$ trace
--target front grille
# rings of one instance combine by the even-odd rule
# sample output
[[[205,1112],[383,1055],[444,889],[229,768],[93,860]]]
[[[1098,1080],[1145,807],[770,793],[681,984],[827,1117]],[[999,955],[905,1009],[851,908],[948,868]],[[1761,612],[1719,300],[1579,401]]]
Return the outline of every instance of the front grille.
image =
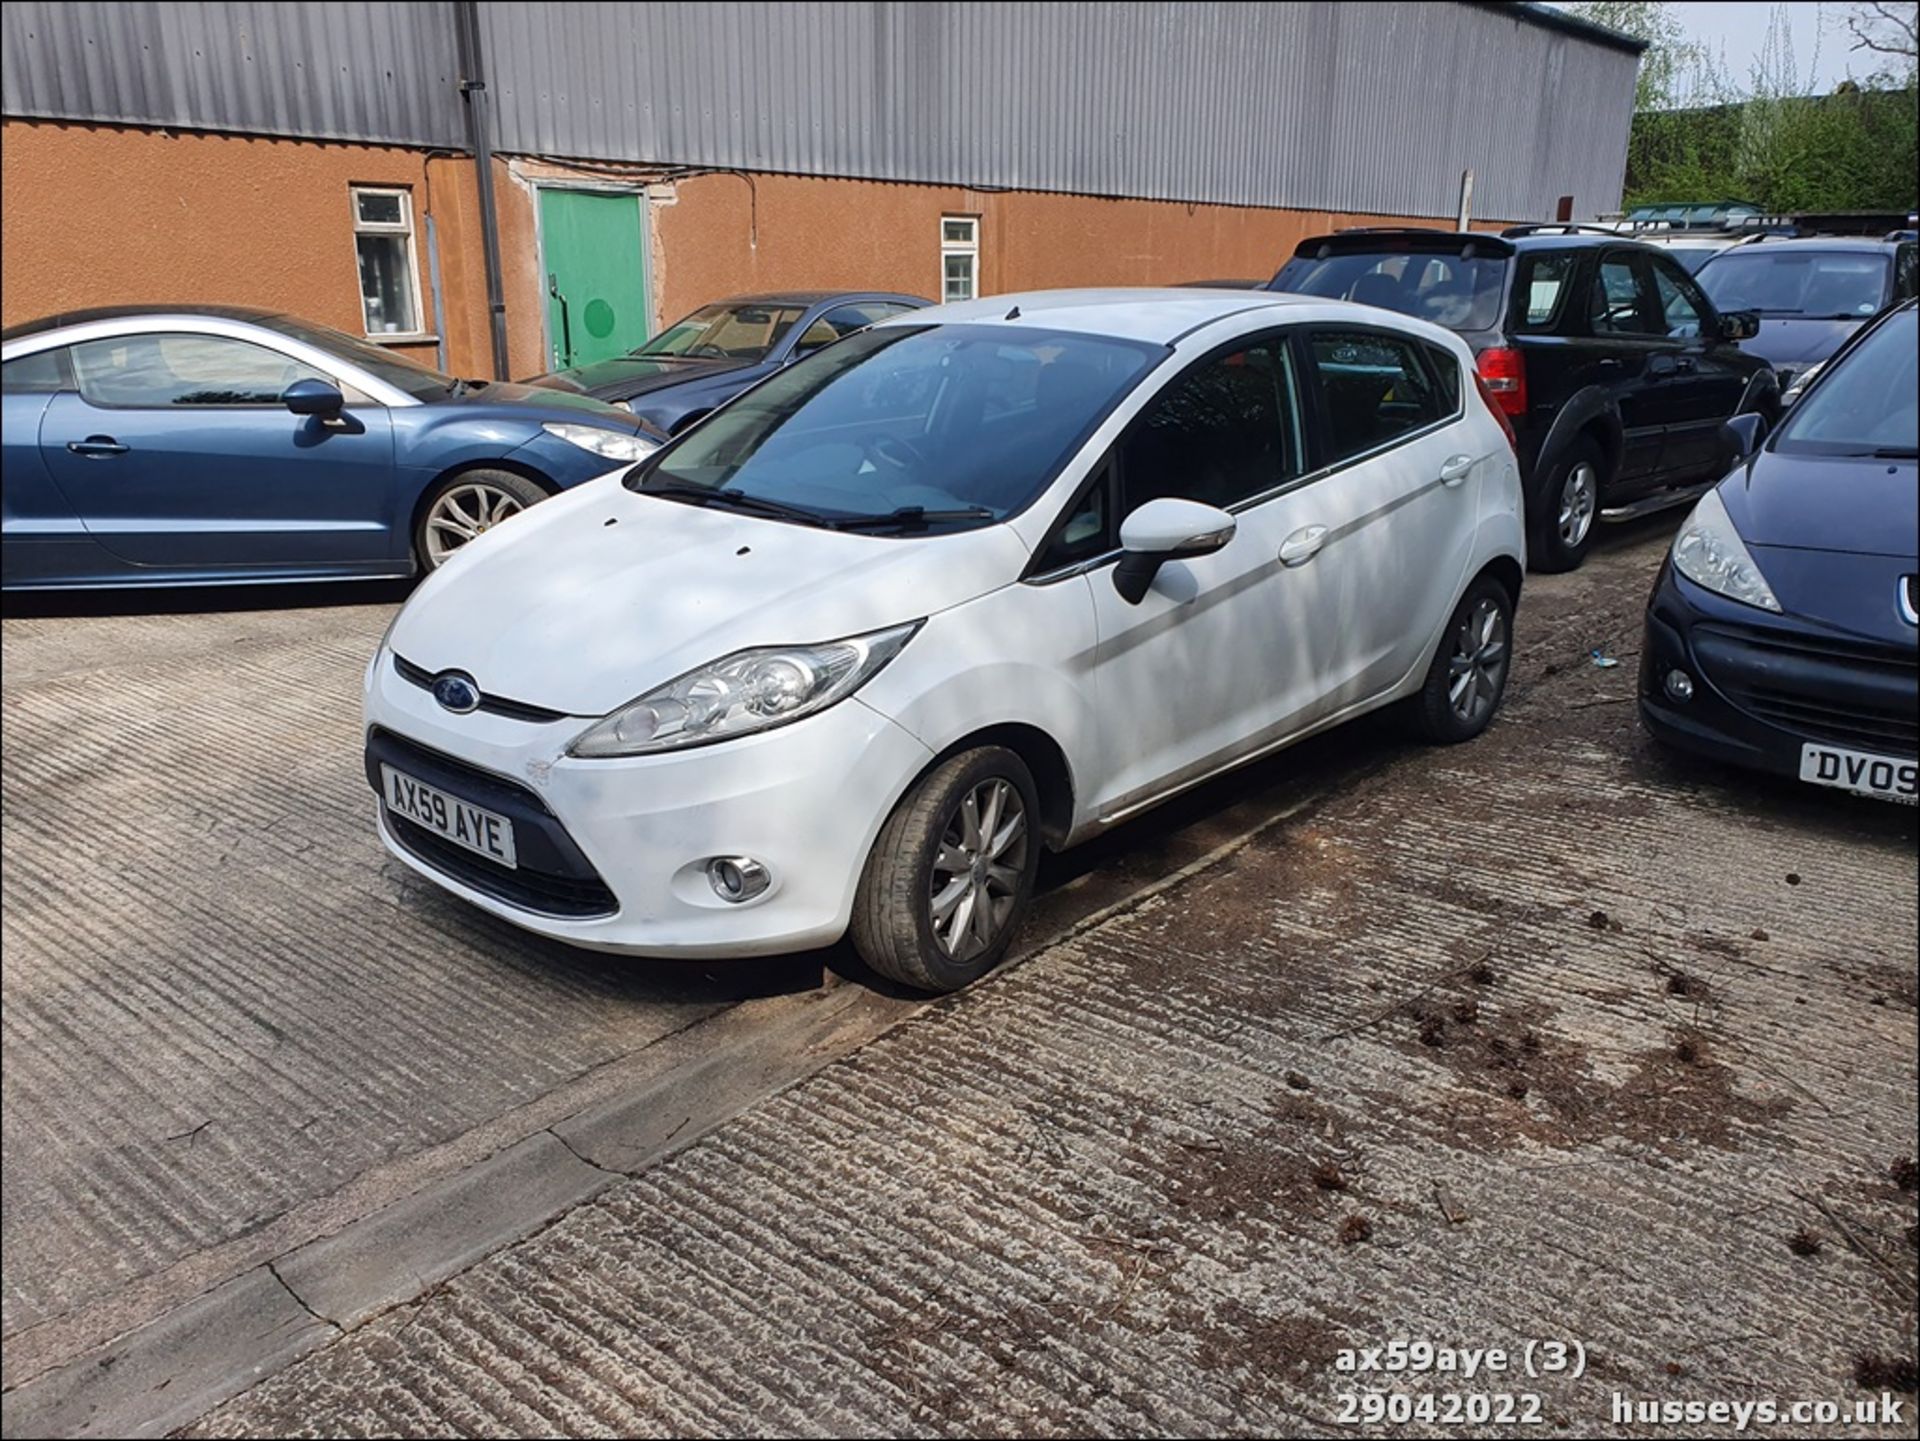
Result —
[[[474,890],[523,909],[552,916],[580,919],[615,914],[619,901],[541,797],[523,785],[376,727],[369,733],[366,760],[367,779],[381,800],[384,820],[398,843],[425,864]],[[383,763],[512,820],[518,865],[510,869],[477,855],[386,807],[379,765]]]
[[[536,706],[483,692],[477,710],[534,723],[545,723],[568,718],[567,713]],[[412,684],[430,691],[436,674],[408,661],[394,652],[393,660],[395,672]]]
[[[578,878],[534,871],[523,865],[510,870],[478,856],[389,809],[384,813],[387,825],[400,843],[426,864],[473,889],[524,909],[570,918],[589,918],[612,914],[617,908],[616,898],[598,877]]]
[[[1912,710],[1903,715],[1888,711],[1873,713],[1854,706],[1837,706],[1815,697],[1754,688],[1738,698],[1747,710],[1757,717],[1813,739],[1862,750],[1910,755],[1920,753],[1920,726]]]
[[[1904,755],[1920,754],[1920,667],[1910,653],[1827,637],[1806,638],[1701,625],[1694,632],[1695,651],[1714,682],[1733,703],[1756,718],[1812,740],[1863,750]]]

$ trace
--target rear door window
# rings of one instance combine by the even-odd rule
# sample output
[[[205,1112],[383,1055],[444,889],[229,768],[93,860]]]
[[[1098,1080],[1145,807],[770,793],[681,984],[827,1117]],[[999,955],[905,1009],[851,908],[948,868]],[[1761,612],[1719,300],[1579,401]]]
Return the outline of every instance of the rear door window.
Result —
[[[1398,438],[1438,422],[1454,410],[1422,355],[1427,347],[1420,341],[1370,331],[1317,329],[1308,337],[1313,373],[1327,434],[1329,463],[1336,463],[1384,446]]]
[[[1631,254],[1616,252],[1602,257],[1592,288],[1590,319],[1593,332],[1597,335],[1656,336],[1665,334],[1665,325],[1644,292],[1640,268]]]
[[[1274,289],[1354,301],[1421,318],[1459,331],[1491,328],[1499,318],[1508,260],[1505,256],[1464,256],[1458,251],[1440,253],[1381,250],[1377,252],[1342,253],[1320,258],[1298,256],[1280,271]]]

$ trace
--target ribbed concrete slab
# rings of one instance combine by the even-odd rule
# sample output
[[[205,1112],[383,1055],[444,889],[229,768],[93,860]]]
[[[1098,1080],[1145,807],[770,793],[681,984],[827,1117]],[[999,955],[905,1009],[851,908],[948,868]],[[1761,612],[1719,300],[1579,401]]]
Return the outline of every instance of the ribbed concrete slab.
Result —
[[[544,1131],[335,1233],[306,1244],[275,1263],[275,1272],[309,1311],[338,1326],[350,1329],[380,1311],[413,1298],[495,1250],[534,1231],[551,1218],[601,1191],[615,1177],[581,1160],[553,1135]]]
[[[163,1435],[338,1333],[305,1309],[266,1266],[231,1281],[152,1324],[130,1333],[99,1355],[45,1376],[37,1386],[0,1396],[6,1437],[142,1437]]]
[[[1581,1377],[1400,1381],[1399,1391],[1538,1392],[1546,1432],[1613,1434],[1611,1400],[1860,1399],[1859,1357],[1912,1358],[1915,1200],[1890,1169],[1912,1150],[1916,1090],[1914,813],[1671,761],[1645,745],[1624,703],[1658,538],[1612,550],[1579,576],[1530,582],[1512,711],[1476,746],[1353,763],[1343,792],[1151,901],[900,1027],[404,1308],[306,1358],[191,1427],[197,1437],[307,1430],[342,1434],[1327,1434],[1345,1393],[1385,1384],[1336,1371],[1336,1351],[1406,1339],[1521,1351],[1530,1340],[1580,1343]],[[1594,645],[1628,661],[1610,672],[1586,663]],[[1413,1423],[1395,1434],[1458,1434],[1460,1427]],[[1805,1227],[1818,1254],[1788,1245]]]

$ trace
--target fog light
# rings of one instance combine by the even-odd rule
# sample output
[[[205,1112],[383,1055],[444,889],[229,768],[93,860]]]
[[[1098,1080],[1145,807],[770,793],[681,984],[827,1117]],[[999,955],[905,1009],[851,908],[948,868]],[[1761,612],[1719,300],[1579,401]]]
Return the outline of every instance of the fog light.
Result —
[[[1665,691],[1675,702],[1685,703],[1691,699],[1694,689],[1693,683],[1689,675],[1682,670],[1677,668],[1668,670],[1664,682]]]
[[[717,895],[732,904],[750,900],[765,892],[770,883],[770,874],[764,865],[750,857],[715,857],[707,862],[706,871],[709,881]]]

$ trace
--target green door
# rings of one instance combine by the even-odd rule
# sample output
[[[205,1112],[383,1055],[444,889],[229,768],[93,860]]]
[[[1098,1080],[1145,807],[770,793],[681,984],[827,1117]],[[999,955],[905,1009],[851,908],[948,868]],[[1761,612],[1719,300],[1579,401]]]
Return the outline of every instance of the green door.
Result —
[[[650,332],[640,195],[542,186],[539,192],[542,260],[547,301],[547,337],[551,367],[562,370],[624,353],[645,342]]]

